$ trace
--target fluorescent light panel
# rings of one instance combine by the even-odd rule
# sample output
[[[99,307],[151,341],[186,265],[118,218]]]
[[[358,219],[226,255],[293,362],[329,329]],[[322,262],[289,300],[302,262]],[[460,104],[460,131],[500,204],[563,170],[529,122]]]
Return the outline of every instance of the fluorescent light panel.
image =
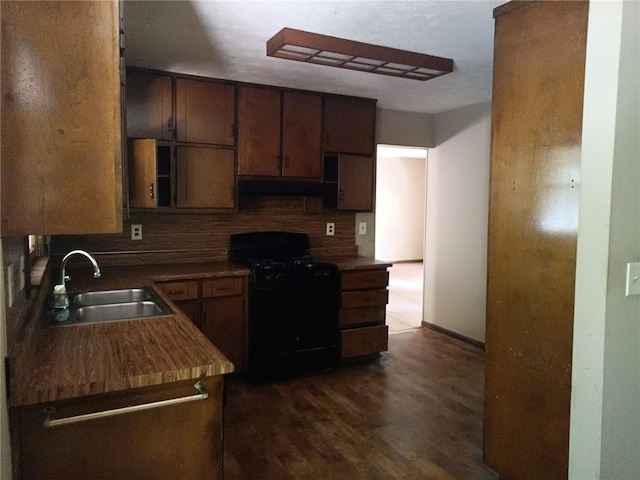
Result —
[[[288,28],[284,28],[267,41],[267,56],[354,70],[359,71],[424,81],[452,72],[453,68],[453,60],[445,58],[370,44]]]

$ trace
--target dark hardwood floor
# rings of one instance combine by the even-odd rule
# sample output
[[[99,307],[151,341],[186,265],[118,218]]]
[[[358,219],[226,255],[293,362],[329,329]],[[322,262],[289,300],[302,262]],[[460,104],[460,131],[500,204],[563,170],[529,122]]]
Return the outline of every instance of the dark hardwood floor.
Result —
[[[497,479],[497,475],[481,462],[483,386],[483,351],[430,330],[419,329],[390,335],[389,351],[376,361],[343,366],[335,371],[283,382],[253,385],[240,377],[228,379],[228,401],[225,413],[225,479],[473,479]]]

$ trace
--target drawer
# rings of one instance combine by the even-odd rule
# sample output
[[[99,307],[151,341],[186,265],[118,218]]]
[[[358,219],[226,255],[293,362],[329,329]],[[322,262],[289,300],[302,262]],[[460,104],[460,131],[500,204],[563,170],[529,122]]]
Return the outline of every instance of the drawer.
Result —
[[[341,331],[341,354],[342,358],[365,356],[379,353],[388,349],[388,326],[384,325],[380,326],[350,329]]]
[[[202,281],[202,298],[227,296],[242,295],[244,290],[243,285],[243,279],[240,277],[227,277],[223,278],[207,279]]]
[[[373,288],[386,288],[389,280],[389,271],[382,271],[378,270],[378,271],[343,272],[341,276],[341,286],[342,290],[372,289]]]
[[[386,306],[374,306],[372,307],[350,308],[341,309],[339,313],[339,325],[343,327],[351,325],[369,324],[376,323],[385,323],[386,315]]]
[[[198,281],[183,281],[181,282],[173,282],[161,283],[158,285],[166,296],[173,301],[196,299],[198,298]]]
[[[342,308],[350,308],[386,305],[388,302],[388,290],[384,289],[385,290],[369,290],[342,292],[341,297],[341,304]]]

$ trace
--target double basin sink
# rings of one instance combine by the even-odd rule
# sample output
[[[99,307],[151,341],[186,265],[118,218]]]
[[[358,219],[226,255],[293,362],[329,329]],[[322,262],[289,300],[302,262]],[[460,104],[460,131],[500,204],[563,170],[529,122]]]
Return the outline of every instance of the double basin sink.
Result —
[[[65,309],[50,309],[47,314],[49,323],[53,325],[67,325],[97,323],[148,318],[162,316],[172,315],[176,313],[159,296],[150,286],[139,288],[69,293],[69,307]]]

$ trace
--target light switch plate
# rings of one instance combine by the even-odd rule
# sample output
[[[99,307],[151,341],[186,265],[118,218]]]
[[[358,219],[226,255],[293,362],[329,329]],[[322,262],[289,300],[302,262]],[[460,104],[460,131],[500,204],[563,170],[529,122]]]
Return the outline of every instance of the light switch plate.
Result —
[[[640,263],[627,263],[626,280],[626,296],[640,295]]]
[[[367,223],[365,222],[360,222],[358,231],[359,235],[366,235],[367,231]]]
[[[19,268],[19,278],[20,282],[19,289],[21,291],[25,288],[26,284],[26,280],[25,259],[25,255],[21,255],[20,257]]]

